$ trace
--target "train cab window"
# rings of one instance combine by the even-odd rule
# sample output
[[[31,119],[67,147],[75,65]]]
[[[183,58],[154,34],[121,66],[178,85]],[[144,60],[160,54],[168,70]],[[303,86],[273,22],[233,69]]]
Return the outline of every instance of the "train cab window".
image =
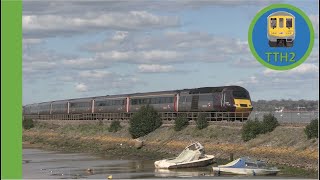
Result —
[[[282,28],[284,27],[284,19],[283,18],[279,18],[279,27]]]
[[[244,91],[233,91],[233,97],[235,98],[244,99],[248,99],[249,98],[248,94]]]
[[[277,19],[275,18],[271,18],[270,22],[270,26],[273,28],[276,28],[277,26]]]
[[[292,18],[287,18],[286,21],[286,27],[288,28],[292,28]]]

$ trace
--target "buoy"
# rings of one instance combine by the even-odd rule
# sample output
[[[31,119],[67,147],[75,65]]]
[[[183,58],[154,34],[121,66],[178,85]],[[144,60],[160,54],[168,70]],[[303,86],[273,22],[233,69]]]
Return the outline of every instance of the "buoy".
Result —
[[[107,179],[112,179],[112,175],[111,175],[107,177],[109,178]]]

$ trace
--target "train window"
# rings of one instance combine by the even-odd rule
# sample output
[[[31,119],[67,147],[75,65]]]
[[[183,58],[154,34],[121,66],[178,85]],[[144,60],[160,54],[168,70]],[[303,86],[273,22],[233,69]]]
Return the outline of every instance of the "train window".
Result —
[[[291,28],[292,26],[292,18],[287,18],[286,21],[286,26],[287,28]]]
[[[106,106],[106,103],[104,102],[97,102],[97,106]]]
[[[249,98],[248,94],[244,91],[233,91],[233,94],[234,98],[247,99]]]
[[[284,27],[284,22],[283,18],[279,18],[279,27],[282,28]]]
[[[186,102],[191,102],[192,101],[192,97],[191,96],[187,96],[186,98]]]
[[[131,99],[131,104],[134,105],[135,105],[135,99]]]
[[[156,104],[156,98],[151,98],[151,104]]]
[[[171,97],[167,97],[167,98],[166,102],[169,103],[173,103],[173,98]]]
[[[160,104],[162,104],[166,103],[166,98],[164,97],[160,97]]]
[[[276,23],[277,25],[277,19],[275,18],[271,18],[270,22],[270,26],[273,28],[276,28],[277,27]]]

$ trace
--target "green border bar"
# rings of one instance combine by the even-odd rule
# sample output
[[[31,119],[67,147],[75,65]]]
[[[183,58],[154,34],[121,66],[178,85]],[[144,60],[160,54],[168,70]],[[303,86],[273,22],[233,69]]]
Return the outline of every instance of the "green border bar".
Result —
[[[22,1],[20,0],[11,1],[5,0],[1,0],[1,179],[22,179]]]

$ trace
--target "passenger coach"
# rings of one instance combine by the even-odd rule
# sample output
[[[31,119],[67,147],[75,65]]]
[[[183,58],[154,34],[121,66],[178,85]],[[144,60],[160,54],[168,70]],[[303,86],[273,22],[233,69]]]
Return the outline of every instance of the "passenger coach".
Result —
[[[40,119],[70,119],[74,120],[87,119],[123,119],[128,120],[132,114],[138,111],[143,106],[150,105],[166,119],[173,119],[180,114],[184,114],[191,119],[196,119],[200,113],[205,113],[210,120],[221,120],[227,118],[234,120],[238,118],[242,118],[239,120],[246,120],[253,108],[251,102],[249,93],[245,88],[238,86],[224,86],[222,87],[207,87],[169,91],[165,91],[142,93],[103,96],[56,101],[27,105],[23,107],[23,112],[25,117],[30,117]]]

